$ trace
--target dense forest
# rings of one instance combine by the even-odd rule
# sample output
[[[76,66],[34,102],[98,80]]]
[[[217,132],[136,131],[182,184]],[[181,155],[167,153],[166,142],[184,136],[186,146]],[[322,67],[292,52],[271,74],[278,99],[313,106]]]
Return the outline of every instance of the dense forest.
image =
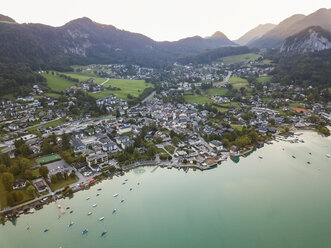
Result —
[[[291,83],[296,85],[307,86],[311,85],[320,88],[325,88],[331,86],[331,49],[313,53],[309,53],[301,55],[290,57],[282,57],[279,55],[274,56],[274,59],[277,65],[273,73],[273,80],[276,82],[284,83],[288,84]]]

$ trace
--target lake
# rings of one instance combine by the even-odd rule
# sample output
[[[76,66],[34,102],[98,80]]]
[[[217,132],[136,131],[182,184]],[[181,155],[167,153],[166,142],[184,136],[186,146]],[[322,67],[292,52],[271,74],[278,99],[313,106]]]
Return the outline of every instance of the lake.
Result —
[[[208,171],[190,171],[186,174],[183,170],[159,168],[152,173],[152,167],[138,168],[120,177],[105,181],[93,187],[89,190],[76,193],[72,199],[65,199],[58,202],[63,208],[70,207],[72,214],[67,213],[58,218],[59,212],[56,204],[52,203],[34,214],[20,216],[15,223],[9,222],[0,226],[0,248],[8,248],[93,247],[140,248],[159,247],[157,248],[182,247],[280,248],[331,247],[331,158],[327,158],[326,154],[331,152],[331,138],[324,138],[314,132],[305,132],[300,138],[306,143],[275,142],[260,149],[236,163],[230,160],[224,162],[216,168]],[[83,229],[88,228],[88,234],[82,235]],[[106,236],[100,237],[103,231],[107,231]],[[68,227],[69,222],[74,222],[73,227]],[[113,197],[114,193],[119,193],[119,197]],[[103,222],[98,220],[104,216]],[[93,212],[88,217],[87,212]],[[32,226],[28,231],[27,225]],[[46,227],[49,231],[44,233]],[[113,209],[118,210],[113,214]],[[91,206],[97,203],[97,207]],[[96,190],[102,188],[101,192]]]

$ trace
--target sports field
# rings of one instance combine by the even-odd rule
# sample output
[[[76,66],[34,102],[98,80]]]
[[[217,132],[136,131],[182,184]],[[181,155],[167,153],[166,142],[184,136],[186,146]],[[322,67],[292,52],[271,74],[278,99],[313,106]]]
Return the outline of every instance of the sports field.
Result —
[[[61,158],[58,154],[52,154],[52,155],[41,157],[36,159],[37,163],[41,164],[45,164],[58,160],[62,159]]]

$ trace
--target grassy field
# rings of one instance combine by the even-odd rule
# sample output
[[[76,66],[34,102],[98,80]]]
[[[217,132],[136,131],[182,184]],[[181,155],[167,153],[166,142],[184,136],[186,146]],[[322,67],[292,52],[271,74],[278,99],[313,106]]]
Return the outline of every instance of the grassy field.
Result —
[[[199,104],[206,103],[211,103],[214,101],[205,96],[195,95],[184,95],[184,98],[187,103],[195,103]]]
[[[81,82],[86,82],[88,79],[92,78],[94,79],[94,83],[96,83],[100,84],[107,80],[104,78],[93,76],[85,75],[82,73],[69,72],[67,73],[60,73],[77,79]]]
[[[2,179],[0,182],[0,209],[7,207],[7,201],[6,197],[7,197],[6,191],[3,184],[2,183]]]
[[[99,93],[95,93],[95,94],[91,93],[92,96],[96,98],[102,98],[107,96],[111,93],[122,99],[127,100],[128,100],[127,95],[130,94],[134,97],[138,97],[144,90],[144,89],[149,87],[153,87],[153,85],[149,83],[147,83],[143,80],[138,80],[118,79],[110,79],[110,80],[102,86],[106,87],[110,87],[108,86],[120,88],[122,90],[107,90]]]
[[[228,91],[228,89],[224,88],[211,88],[209,89],[208,89],[205,91],[207,95],[212,96],[218,95],[221,96],[225,96]]]
[[[55,191],[57,190],[65,187],[74,183],[78,181],[78,178],[77,177],[72,179],[72,178],[69,177],[68,180],[61,180],[55,183],[56,184],[51,184],[50,182],[50,188],[53,190],[51,191]]]
[[[54,127],[60,124],[64,123],[64,119],[57,119],[59,120],[55,120],[44,124],[40,124],[31,128],[28,128],[28,131],[36,131],[38,127],[43,126],[46,128],[50,127]]]
[[[60,160],[62,158],[57,154],[52,154],[52,155],[41,157],[36,159],[36,162],[40,164],[44,164],[49,163],[56,160]]]
[[[55,93],[45,93],[45,96],[47,96],[55,98],[58,98],[62,95]]]
[[[266,77],[261,77],[257,78],[257,81],[260,82],[270,82],[272,77],[270,76]]]
[[[246,79],[238,77],[232,77],[229,79],[229,83],[248,83],[248,81]]]
[[[260,58],[261,56],[261,55],[253,53],[249,53],[240,55],[229,56],[222,58],[222,61],[226,64],[233,64],[240,63],[248,61],[254,61]]]
[[[61,92],[59,91],[64,91],[68,88],[75,85],[75,83],[73,82],[71,82],[63,78],[59,77],[55,75],[50,74],[52,73],[46,74],[48,73],[44,73],[41,75],[45,77],[47,81],[47,85],[54,91]]]

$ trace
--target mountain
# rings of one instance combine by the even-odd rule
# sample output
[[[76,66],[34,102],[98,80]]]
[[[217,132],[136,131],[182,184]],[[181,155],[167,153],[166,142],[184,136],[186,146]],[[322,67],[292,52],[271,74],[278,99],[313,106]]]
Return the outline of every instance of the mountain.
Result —
[[[299,14],[286,19],[277,25],[276,27],[265,34],[260,38],[254,41],[246,44],[251,47],[266,48],[279,48],[284,40],[289,37],[309,27],[314,26],[319,26],[327,30],[331,30],[331,9],[325,9],[323,8],[307,16]]]
[[[285,56],[290,56],[319,51],[325,50],[327,49],[331,49],[331,32],[324,29],[318,26],[314,26],[306,29],[295,35],[291,36],[284,41],[280,49],[280,53]]]
[[[0,22],[4,22],[15,23],[17,22],[13,19],[7,16],[0,14]]]
[[[266,24],[261,24],[254,28],[249,31],[242,36],[238,39],[234,41],[236,43],[240,45],[245,45],[258,39],[271,30],[277,26],[274,24],[268,23]]]
[[[169,63],[173,63],[180,56],[199,53],[206,49],[212,49],[223,46],[236,45],[225,36],[221,36],[217,33],[216,37],[204,38],[197,36],[188,38],[173,42],[157,42],[146,36],[136,33],[120,30],[113,26],[101,24],[94,22],[88,18],[84,17],[71,21],[60,27],[54,27],[41,24],[9,24],[5,22],[0,22],[0,62],[7,63],[27,63],[33,66],[33,68],[52,69],[62,70],[72,64],[109,63],[138,64],[146,66],[158,66]]]

